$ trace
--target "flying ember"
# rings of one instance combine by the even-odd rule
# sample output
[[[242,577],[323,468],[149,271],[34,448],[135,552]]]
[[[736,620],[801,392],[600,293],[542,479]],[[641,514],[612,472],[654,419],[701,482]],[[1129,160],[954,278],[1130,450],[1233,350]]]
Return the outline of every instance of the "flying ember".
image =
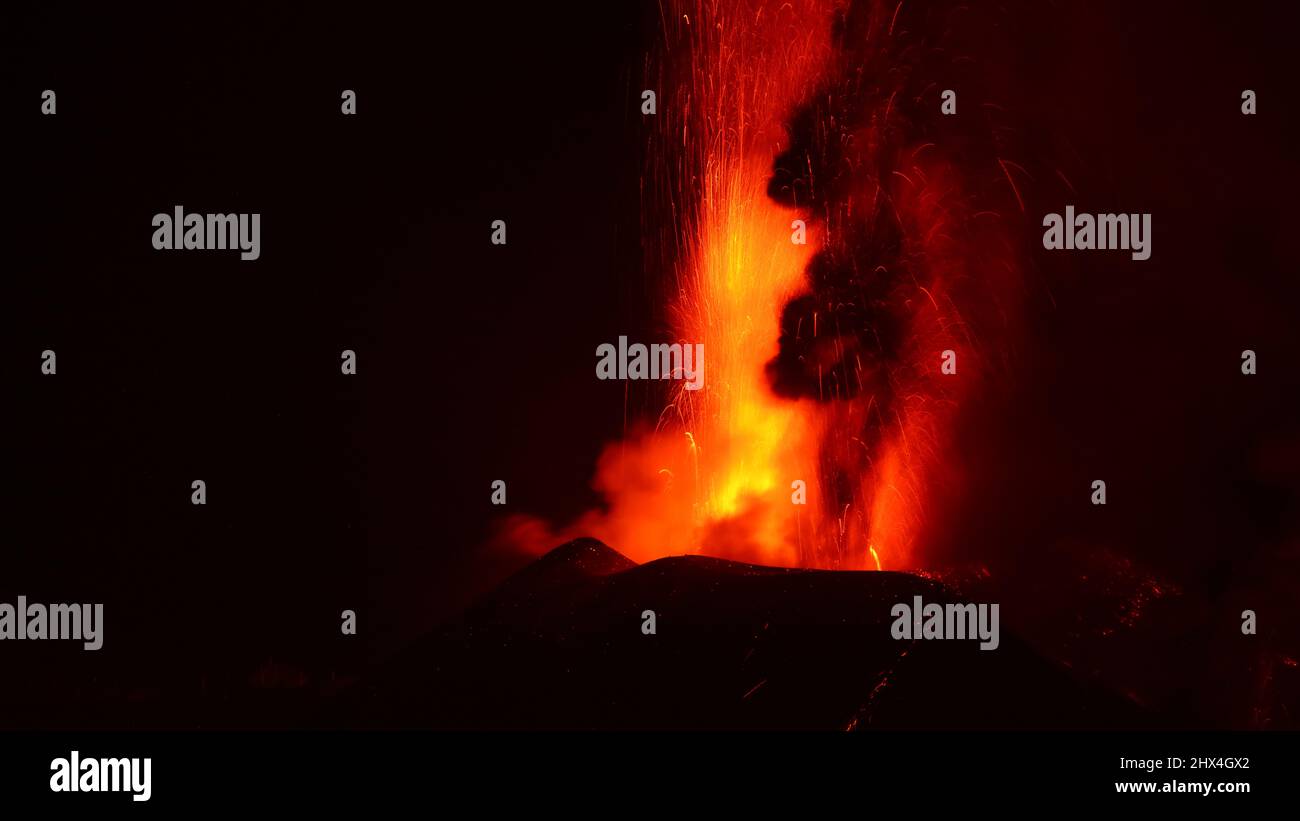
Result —
[[[958,311],[957,281],[1004,282],[1017,271],[998,246],[1004,241],[994,209],[976,201],[958,164],[927,142],[912,100],[931,86],[912,42],[896,29],[899,4],[813,0],[722,4],[672,0],[662,53],[645,81],[659,92],[643,179],[646,265],[663,273],[671,339],[687,341],[709,356],[708,381],[664,380],[663,412],[604,450],[593,484],[607,502],[559,530],[518,516],[508,524],[514,542],[540,552],[577,535],[598,538],[636,561],[694,552],[766,565],[858,569],[912,569],[927,520],[927,498],[937,483],[956,481],[940,460],[969,378],[985,366],[967,335],[967,317]],[[605,344],[606,374],[624,362]]]

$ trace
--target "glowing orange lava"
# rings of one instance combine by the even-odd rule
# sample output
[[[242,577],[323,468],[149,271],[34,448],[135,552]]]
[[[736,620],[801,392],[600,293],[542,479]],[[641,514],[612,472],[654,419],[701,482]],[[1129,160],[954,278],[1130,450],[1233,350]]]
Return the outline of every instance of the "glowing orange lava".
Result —
[[[768,565],[857,569],[910,569],[927,474],[939,450],[953,391],[935,381],[941,351],[951,346],[959,320],[937,291],[942,278],[927,277],[932,289],[907,300],[909,343],[888,376],[894,398],[885,412],[869,390],[841,400],[829,385],[818,397],[789,398],[775,394],[766,368],[778,352],[782,309],[792,297],[809,292],[808,266],[835,224],[778,204],[768,193],[775,158],[788,147],[787,118],[797,104],[815,93],[833,58],[832,17],[842,6],[830,0],[712,2],[663,0],[664,59],[651,65],[647,86],[661,89],[652,127],[645,232],[651,265],[670,266],[672,341],[703,342],[706,366],[703,390],[688,391],[675,381],[658,421],[605,448],[593,482],[608,504],[557,532],[535,520],[516,517],[510,524],[513,542],[541,551],[577,536],[595,536],[638,562],[677,554],[700,553]],[[914,236],[912,251],[958,271],[944,231],[951,206],[942,168],[917,166],[889,181],[898,187],[883,193]],[[814,313],[808,337],[841,347],[846,337],[824,334]],[[806,244],[794,242],[795,219],[806,221]],[[859,434],[887,413],[871,442]],[[871,367],[858,361],[859,379]]]

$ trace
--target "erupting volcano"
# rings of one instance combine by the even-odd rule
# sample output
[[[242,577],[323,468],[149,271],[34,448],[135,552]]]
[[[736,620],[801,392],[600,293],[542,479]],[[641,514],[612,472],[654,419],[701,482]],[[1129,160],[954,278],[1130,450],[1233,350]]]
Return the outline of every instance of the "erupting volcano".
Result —
[[[535,519],[514,516],[507,524],[510,541],[539,553],[569,538],[593,535],[637,561],[698,552],[766,565],[850,569],[917,568],[937,486],[953,493],[961,473],[943,454],[972,373],[989,370],[973,341],[979,322],[1014,322],[1014,284],[1020,269],[1001,213],[1018,199],[1015,164],[998,158],[992,140],[944,150],[927,137],[939,128],[938,64],[944,62],[942,9],[917,10],[913,21],[900,3],[819,1],[720,3],[665,0],[662,53],[648,64],[646,87],[660,91],[642,184],[646,265],[669,273],[664,290],[671,341],[703,345],[709,368],[703,391],[688,391],[677,382],[657,419],[644,422],[604,450],[594,483],[608,503],[557,532]]]

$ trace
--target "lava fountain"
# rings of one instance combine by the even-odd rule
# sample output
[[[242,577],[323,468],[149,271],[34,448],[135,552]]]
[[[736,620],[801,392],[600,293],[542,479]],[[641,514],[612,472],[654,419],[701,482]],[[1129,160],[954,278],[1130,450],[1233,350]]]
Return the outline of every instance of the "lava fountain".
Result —
[[[857,569],[914,569],[930,512],[925,501],[936,484],[960,482],[959,471],[943,457],[965,389],[984,367],[959,305],[963,292],[1005,294],[1007,287],[970,289],[969,283],[1004,282],[1016,272],[997,210],[976,204],[968,176],[927,137],[928,121],[938,119],[938,90],[924,83],[930,52],[903,28],[902,4],[873,2],[722,0],[663,0],[661,55],[647,64],[647,88],[660,90],[649,133],[642,226],[649,267],[667,272],[664,295],[672,341],[704,344],[706,380],[698,392],[675,381],[659,415],[604,449],[593,482],[608,504],[557,530],[532,517],[511,517],[505,535],[514,545],[542,551],[577,535],[597,537],[636,561],[697,552],[767,565]]]

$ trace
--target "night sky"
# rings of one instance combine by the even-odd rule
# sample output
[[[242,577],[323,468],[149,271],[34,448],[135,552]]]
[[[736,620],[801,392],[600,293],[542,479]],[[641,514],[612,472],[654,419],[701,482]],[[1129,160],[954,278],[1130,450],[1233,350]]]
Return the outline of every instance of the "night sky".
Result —
[[[134,703],[175,699],[174,723],[202,723],[186,704],[202,689],[236,693],[273,662],[320,677],[355,674],[443,622],[525,560],[484,549],[500,513],[488,503],[491,480],[509,481],[511,507],[563,523],[600,501],[588,484],[602,446],[661,407],[652,391],[594,379],[594,347],[621,335],[644,339],[665,328],[662,273],[644,265],[640,192],[647,129],[638,108],[645,62],[657,45],[658,9],[643,3],[270,10],[261,5],[30,11],[0,32],[5,64],[0,89],[8,147],[0,373],[6,384],[3,600],[105,602],[105,650],[87,654],[62,643],[6,643],[0,703],[83,704],[69,721],[131,725]],[[970,83],[997,84],[1026,167],[1024,337],[1016,340],[1014,380],[967,409],[951,457],[967,474],[921,570],[991,576],[979,589],[1020,607],[1003,617],[1037,649],[1118,690],[1141,689],[1168,711],[1199,723],[1250,726],[1249,693],[1215,681],[1214,668],[1300,653],[1294,595],[1300,576],[1300,343],[1295,249],[1297,114],[1290,59],[1296,14],[1273,3],[1012,3],[992,39],[968,38]],[[1096,211],[1153,212],[1153,258],[1043,252],[1039,219],[1071,202]],[[261,259],[242,263],[233,252],[154,252],[149,218],[179,204],[195,211],[262,213]],[[1074,619],[1117,624],[1139,594],[1154,611],[1118,650],[1098,643]],[[1262,650],[1231,649],[1242,608],[1260,611]],[[1101,513],[1088,503],[1088,485],[1104,477],[1111,497]],[[357,610],[359,635],[339,635],[339,611]],[[1241,89],[1259,93],[1259,115],[1240,115]],[[358,92],[358,116],[339,115],[341,90]],[[1239,353],[1256,350],[1260,374],[1242,377]],[[39,115],[40,91],[57,91],[57,116]],[[357,351],[358,375],[339,374],[341,350]],[[493,219],[508,221],[508,245],[489,244]],[[56,350],[58,376],[42,376],[38,356]],[[190,505],[192,480],[207,481],[207,505]],[[4,708],[0,726],[42,721],[16,712]]]

